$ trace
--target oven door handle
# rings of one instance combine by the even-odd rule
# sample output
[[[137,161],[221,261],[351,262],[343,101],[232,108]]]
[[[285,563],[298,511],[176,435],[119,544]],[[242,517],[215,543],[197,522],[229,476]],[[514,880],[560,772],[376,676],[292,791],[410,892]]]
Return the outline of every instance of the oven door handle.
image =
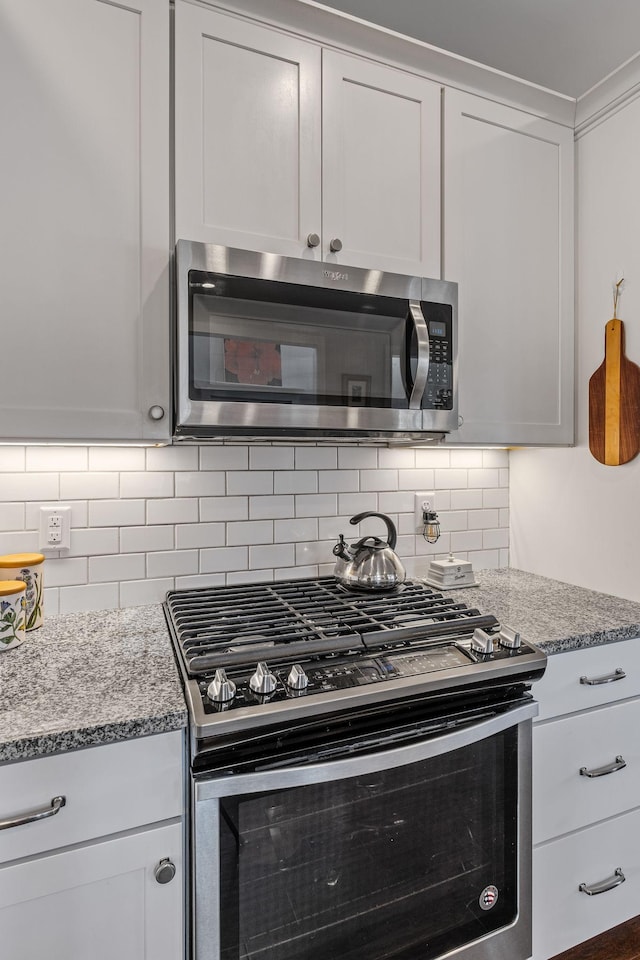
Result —
[[[322,763],[214,778],[195,782],[196,802],[231,796],[255,794],[268,791],[288,789],[316,783],[336,781],[396,768],[436,757],[495,735],[532,718],[538,714],[538,704],[534,701],[517,706],[481,722],[432,738],[372,753],[335,759]]]

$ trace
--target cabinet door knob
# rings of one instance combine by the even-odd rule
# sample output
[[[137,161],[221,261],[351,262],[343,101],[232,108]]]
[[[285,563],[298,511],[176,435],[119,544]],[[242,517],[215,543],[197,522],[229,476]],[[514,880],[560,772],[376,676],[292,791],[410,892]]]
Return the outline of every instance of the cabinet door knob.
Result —
[[[165,415],[165,409],[160,405],[154,405],[149,408],[148,415],[153,420],[158,421],[163,419]]]
[[[310,233],[307,237],[307,243],[308,247],[312,248],[317,247],[320,243],[320,238],[318,234],[314,233]]]
[[[343,246],[342,242],[339,238],[331,239],[329,246],[331,252],[337,252],[341,251]]]
[[[176,866],[169,858],[161,859],[154,869],[154,875],[157,882],[163,884],[169,883],[174,877],[176,873]]]

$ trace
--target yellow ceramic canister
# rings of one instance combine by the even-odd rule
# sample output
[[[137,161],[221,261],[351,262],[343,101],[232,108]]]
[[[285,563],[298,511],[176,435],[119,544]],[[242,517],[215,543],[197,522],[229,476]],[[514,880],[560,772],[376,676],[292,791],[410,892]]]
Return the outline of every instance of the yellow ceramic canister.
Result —
[[[0,576],[10,580],[19,580],[24,582],[26,587],[25,595],[26,601],[26,630],[31,631],[43,625],[43,565],[45,558],[41,553],[24,553],[4,555],[0,556]]]
[[[26,583],[21,580],[6,580],[0,582],[0,652],[13,648],[21,644],[25,638],[26,600],[25,596],[26,590]]]

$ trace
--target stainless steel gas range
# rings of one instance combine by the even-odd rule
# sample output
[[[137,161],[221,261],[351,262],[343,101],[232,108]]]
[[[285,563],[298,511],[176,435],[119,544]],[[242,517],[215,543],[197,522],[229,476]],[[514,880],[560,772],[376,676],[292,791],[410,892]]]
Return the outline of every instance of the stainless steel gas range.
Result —
[[[182,676],[190,715],[191,779],[191,955],[194,960],[328,960],[429,960],[452,956],[466,960],[527,960],[531,951],[530,884],[531,854],[531,718],[538,712],[529,687],[545,670],[546,657],[508,626],[416,581],[383,593],[350,592],[330,577],[170,592],[164,607]]]

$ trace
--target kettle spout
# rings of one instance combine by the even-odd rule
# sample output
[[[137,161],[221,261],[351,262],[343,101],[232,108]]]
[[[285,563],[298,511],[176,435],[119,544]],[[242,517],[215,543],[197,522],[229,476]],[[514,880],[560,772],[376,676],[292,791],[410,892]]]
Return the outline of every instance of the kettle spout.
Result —
[[[347,562],[351,560],[352,556],[347,546],[343,535],[340,533],[338,542],[333,546],[333,554]]]

